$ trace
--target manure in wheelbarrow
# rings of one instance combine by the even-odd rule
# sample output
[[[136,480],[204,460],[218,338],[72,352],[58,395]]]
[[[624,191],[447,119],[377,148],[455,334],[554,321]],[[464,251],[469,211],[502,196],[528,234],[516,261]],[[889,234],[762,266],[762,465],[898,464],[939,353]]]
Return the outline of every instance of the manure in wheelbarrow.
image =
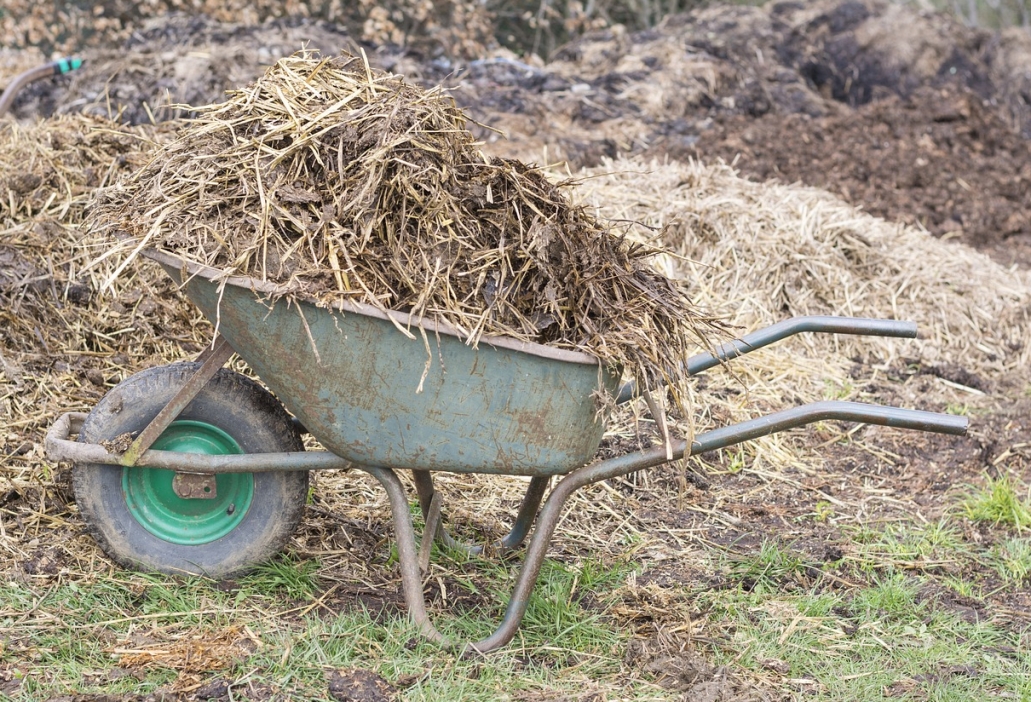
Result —
[[[422,89],[353,57],[324,58],[305,53],[281,60],[252,85],[229,93],[227,102],[197,109],[198,114],[152,161],[98,201],[91,216],[95,233],[120,232],[124,242],[109,254],[120,260],[115,275],[140,251],[150,246],[219,270],[224,276],[245,275],[276,285],[280,295],[310,299],[324,306],[348,300],[448,323],[473,345],[485,335],[500,335],[594,354],[611,367],[621,368],[648,387],[667,383],[681,408],[686,397],[682,359],[721,325],[690,302],[685,283],[664,278],[646,263],[657,250],[630,241],[568,198],[570,183],[552,184],[542,171],[513,160],[484,157],[467,126],[467,117],[443,89]]]

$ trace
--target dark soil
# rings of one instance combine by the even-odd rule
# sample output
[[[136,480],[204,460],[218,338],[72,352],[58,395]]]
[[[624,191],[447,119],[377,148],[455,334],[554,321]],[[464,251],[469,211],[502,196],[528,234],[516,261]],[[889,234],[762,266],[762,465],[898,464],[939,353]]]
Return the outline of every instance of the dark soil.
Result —
[[[1031,266],[1031,141],[1011,131],[1000,115],[967,88],[951,85],[938,88],[922,87],[905,97],[896,95],[857,107],[847,113],[824,116],[767,114],[757,118],[740,115],[722,116],[689,147],[674,144],[664,151],[672,157],[720,158],[734,163],[743,175],[752,179],[802,183],[828,190],[878,217],[920,225],[936,236],[947,236],[983,250],[1003,265]],[[662,150],[661,142],[652,149]]]
[[[338,671],[330,671],[327,675],[328,691],[330,696],[339,702],[388,702],[395,698],[396,689],[382,677],[372,671],[361,669],[347,669]]]
[[[594,165],[619,153],[641,153],[659,158],[722,159],[735,165],[745,177],[795,182],[830,190],[874,215],[918,225],[984,250],[1002,263],[1031,266],[1031,76],[1026,69],[1031,52],[1031,34],[1017,30],[995,35],[956,24],[943,15],[921,14],[877,0],[833,0],[814,3],[773,2],[761,8],[717,7],[672,17],[657,29],[628,35],[611,30],[587,35],[557,52],[550,63],[540,68],[504,63],[469,67],[455,93],[480,121],[507,129],[514,143],[498,146],[538,160],[546,144],[552,158],[567,159],[573,167]]]

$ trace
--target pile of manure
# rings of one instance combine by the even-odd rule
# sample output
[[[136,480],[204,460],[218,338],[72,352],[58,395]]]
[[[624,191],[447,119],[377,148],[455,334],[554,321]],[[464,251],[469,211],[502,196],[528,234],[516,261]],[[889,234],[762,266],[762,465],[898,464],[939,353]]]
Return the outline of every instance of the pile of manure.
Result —
[[[122,244],[107,252],[118,273],[145,247],[154,247],[230,275],[244,275],[276,284],[284,296],[310,299],[323,306],[350,300],[449,324],[473,345],[485,335],[500,335],[590,353],[649,387],[668,383],[675,402],[684,410],[687,385],[679,362],[721,324],[691,304],[686,285],[658,274],[646,261],[658,249],[629,241],[567,198],[569,183],[554,185],[540,171],[516,161],[485,157],[466,126],[467,117],[443,90],[419,88],[353,57],[326,58],[304,53],[279,61],[252,85],[229,93],[227,102],[202,108],[148,164],[100,198],[92,214],[93,228],[110,247],[108,233],[121,234]]]

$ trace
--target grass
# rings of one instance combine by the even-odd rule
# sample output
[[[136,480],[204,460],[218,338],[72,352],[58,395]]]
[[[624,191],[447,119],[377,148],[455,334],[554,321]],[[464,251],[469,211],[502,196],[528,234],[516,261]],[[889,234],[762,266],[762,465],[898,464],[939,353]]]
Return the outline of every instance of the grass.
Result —
[[[824,384],[824,391],[823,395],[825,400],[846,400],[852,398],[855,394],[855,388],[852,383],[847,380],[841,381],[827,379]]]
[[[945,519],[927,524],[907,522],[877,526],[859,526],[845,529],[853,549],[845,558],[866,574],[887,570],[928,571],[940,570],[951,564],[968,551],[958,526]]]
[[[961,539],[958,529],[945,521],[927,525],[903,524],[879,530],[867,528],[852,533],[855,552],[841,562],[855,586],[841,588],[842,578],[826,579],[814,573],[803,557],[789,548],[766,541],[748,557],[739,555],[722,562],[728,586],[699,594],[699,606],[710,622],[717,622],[730,641],[712,649],[716,664],[739,665],[759,673],[772,669],[782,673],[786,694],[821,700],[880,700],[889,697],[941,700],[973,700],[1003,695],[1013,699],[1031,699],[1031,656],[1025,635],[996,618],[963,618],[963,610],[949,606],[950,598],[927,594],[934,584],[948,592],[947,580],[922,572],[944,552],[973,561],[989,554],[975,554]],[[1011,577],[1025,577],[1031,561],[1031,548],[1025,540],[1010,540],[995,549],[996,563]]]
[[[28,584],[10,583],[0,596],[0,629],[5,643],[0,655],[0,674],[22,682],[0,693],[1,699],[34,700],[70,694],[148,694],[160,690],[190,690],[216,672],[239,689],[257,689],[293,700],[325,699],[327,670],[354,667],[372,670],[403,689],[404,700],[491,700],[545,692],[572,696],[602,680],[624,689],[629,699],[655,699],[649,684],[623,680],[620,661],[630,635],[606,616],[606,598],[633,569],[629,563],[608,565],[592,559],[572,564],[546,561],[515,644],[495,654],[461,657],[421,638],[402,609],[389,607],[375,612],[357,605],[336,613],[317,606],[322,592],[317,560],[288,555],[276,559],[236,582],[220,584],[201,579],[170,580],[160,575],[120,573],[90,582],[58,585],[42,592]],[[495,563],[470,559],[449,564],[447,570],[469,572],[475,587],[499,595],[471,608],[453,604],[435,614],[444,634],[463,641],[487,636],[496,624],[511,587],[509,569]],[[132,673],[114,677],[112,670]],[[59,628],[49,620],[60,617]],[[35,613],[48,613],[41,622]],[[245,690],[236,699],[249,699]]]
[[[669,638],[669,652],[696,651],[713,667],[725,666],[737,680],[761,681],[766,691],[785,699],[842,700],[1031,698],[1031,654],[1027,626],[992,605],[992,594],[1025,589],[1031,576],[1031,539],[1014,529],[1022,520],[999,517],[1027,507],[1016,482],[997,479],[957,497],[956,508],[931,522],[896,515],[892,521],[851,520],[846,505],[807,508],[795,519],[833,542],[831,550],[781,535],[719,547],[711,541],[691,558],[716,577],[667,580],[655,614],[621,608],[638,581],[670,561],[640,556],[656,552],[651,535],[619,542],[624,557],[547,559],[516,638],[506,649],[483,656],[461,656],[423,640],[409,622],[391,581],[365,587],[378,596],[366,601],[348,593],[355,577],[324,561],[289,551],[236,581],[180,580],[113,569],[76,579],[11,577],[0,592],[0,698],[18,702],[79,695],[129,696],[192,691],[217,679],[232,687],[234,699],[325,700],[329,672],[356,668],[373,672],[397,687],[402,700],[588,699],[593,694],[629,701],[690,699],[695,688],[663,688],[661,673],[627,659],[633,639],[654,641],[655,631],[695,631],[685,639]],[[517,564],[436,548],[428,582],[446,583],[447,601],[431,605],[432,615],[445,636],[473,641],[491,633],[502,615]],[[980,526],[967,520],[985,512]]]
[[[757,553],[746,556],[732,556],[727,563],[728,576],[732,580],[739,583],[742,589],[759,594],[769,594],[794,585],[804,578],[807,568],[805,561],[798,555],[770,540],[764,540]]]
[[[253,573],[245,578],[244,582],[250,584],[257,590],[269,593],[280,592],[288,598],[298,600],[312,600],[318,588],[317,572],[319,564],[316,559],[301,560],[286,554],[258,566]]]
[[[946,407],[945,412],[949,414],[960,416],[965,416],[969,417],[973,415],[973,411],[968,403],[949,403]]]
[[[1031,525],[1031,506],[1028,499],[1019,497],[1017,484],[1006,474],[995,478],[988,477],[983,487],[973,488],[962,504],[965,516],[974,521],[1015,527],[1018,531]]]
[[[700,591],[695,602],[709,624],[725,636],[710,648],[715,664],[738,665],[760,676],[776,670],[787,697],[820,700],[879,700],[890,698],[940,700],[1031,699],[1031,652],[1026,627],[982,602],[986,589],[1025,587],[1031,574],[1031,539],[1002,535],[997,541],[968,538],[961,522],[946,517],[927,523],[912,520],[842,527],[842,559],[817,564],[796,545],[768,539],[752,549],[720,555],[714,562],[724,577],[721,587]],[[1000,518],[1017,510],[1012,484],[1000,479],[960,502],[966,511],[972,503],[992,503],[983,518],[994,526],[1023,524],[1020,518]]]
[[[516,641],[500,651],[483,656],[459,656],[421,638],[402,610],[387,596],[382,607],[365,607],[352,597],[329,598],[335,586],[348,580],[317,560],[289,552],[232,583],[112,571],[89,580],[38,587],[27,581],[8,582],[0,595],[0,682],[0,698],[21,702],[63,695],[140,695],[195,690],[217,678],[232,686],[234,699],[324,700],[329,671],[356,668],[373,671],[397,687],[403,700],[585,699],[594,694],[634,701],[679,699],[692,692],[658,686],[658,675],[624,663],[631,638],[643,635],[611,613],[630,583],[648,572],[627,559],[546,560]],[[929,522],[906,521],[838,527],[808,516],[841,536],[841,557],[825,563],[808,554],[803,543],[768,538],[750,547],[740,542],[722,550],[710,544],[705,567],[718,574],[715,586],[686,579],[675,584],[673,595],[691,604],[687,621],[704,633],[692,645],[714,666],[727,666],[736,676],[763,680],[786,699],[873,701],[893,697],[936,700],[1031,699],[1031,659],[1027,633],[985,605],[973,617],[961,598],[979,598],[988,589],[1025,587],[1031,570],[1031,541],[1018,534],[984,542],[970,541],[956,515]],[[433,615],[445,635],[468,641],[488,635],[499,620],[511,586],[513,565],[437,549],[430,578],[445,578],[449,594],[446,606],[434,605]],[[668,626],[683,626],[680,614]]]
[[[380,580],[364,588],[378,596],[366,601],[348,593],[356,578],[330,556],[320,560],[289,551],[236,581],[179,580],[112,569],[67,579],[12,575],[0,591],[0,698],[18,702],[76,695],[140,696],[192,691],[219,679],[233,688],[233,699],[325,700],[329,672],[356,668],[373,672],[397,687],[402,700],[590,699],[592,695],[629,701],[690,699],[699,689],[662,687],[662,673],[627,658],[634,640],[660,641],[665,630],[672,656],[685,649],[782,699],[874,701],[889,698],[942,700],[1031,699],[1031,654],[1026,624],[992,603],[995,592],[1019,592],[1031,580],[1031,538],[1015,529],[1022,519],[1001,517],[1028,508],[1017,482],[997,479],[966,491],[942,518],[925,521],[896,514],[892,521],[851,519],[847,504],[804,507],[791,524],[815,529],[833,550],[782,534],[720,547],[709,541],[691,556],[698,568],[715,576],[666,580],[654,611],[621,607],[638,582],[670,561],[648,557],[657,551],[652,535],[624,539],[602,559],[568,555],[562,560],[546,560],[517,638],[505,649],[483,656],[460,656],[422,639],[407,618],[390,577],[392,566],[376,561]],[[446,635],[462,641],[486,637],[501,618],[517,564],[436,549],[428,581],[446,583],[448,601],[431,605],[432,616]],[[984,511],[980,524],[968,521]]]
[[[993,547],[991,556],[996,569],[1006,583],[1021,585],[1027,582],[1031,573],[1031,540],[1024,538],[1014,538],[1005,540]]]
[[[952,613],[916,600],[920,581],[898,573],[844,595],[815,589],[795,595],[766,598],[738,590],[716,592],[705,597],[710,618],[722,618],[725,628],[735,630],[732,647],[713,650],[718,662],[741,665],[760,671],[776,660],[787,672],[788,686],[812,699],[843,700],[878,700],[908,692],[916,699],[957,700],[985,699],[1002,691],[1026,700],[1031,693],[1031,665],[1018,637],[991,622],[970,623]]]

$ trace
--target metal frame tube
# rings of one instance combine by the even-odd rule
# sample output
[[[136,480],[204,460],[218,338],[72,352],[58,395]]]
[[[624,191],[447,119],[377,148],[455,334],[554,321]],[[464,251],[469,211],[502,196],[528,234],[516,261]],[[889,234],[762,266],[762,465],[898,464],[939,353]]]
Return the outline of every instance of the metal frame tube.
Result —
[[[877,336],[900,338],[917,338],[917,324],[907,321],[813,315],[796,317],[779,322],[718,346],[714,349],[714,353],[705,352],[692,357],[683,363],[689,375],[695,375],[721,363],[741,356],[791,336],[805,332],[814,332]],[[617,393],[616,403],[621,404],[636,398],[640,395],[636,382],[632,381],[622,386]]]
[[[406,496],[400,480],[394,471],[390,469],[370,466],[356,466],[376,478],[387,493],[395,529],[403,589],[410,616],[419,628],[421,633],[429,639],[449,647],[454,645],[445,639],[433,625],[426,611],[421,576],[419,570],[416,549],[416,539]]]
[[[235,473],[307,470],[349,469],[355,465],[328,451],[314,451],[248,454],[211,455],[149,449],[141,455],[135,467],[148,467],[202,474]],[[123,465],[121,455],[109,453],[102,445],[70,441],[70,435],[78,433],[87,414],[71,412],[60,416],[48,432],[45,439],[45,445],[48,458],[54,461],[67,461],[78,464]]]
[[[510,534],[496,545],[512,549],[522,542],[536,518],[536,525],[503,618],[494,633],[479,642],[467,644],[466,648],[486,653],[510,642],[525,612],[549,544],[568,496],[584,486],[696,454],[714,450],[817,421],[840,420],[951,434],[964,434],[969,423],[966,417],[858,403],[829,401],[809,404],[701,434],[690,443],[684,440],[589,464],[568,473],[559,481],[537,513],[551,476],[533,476]],[[47,433],[46,448],[49,459],[91,464],[124,465],[128,459],[139,466],[207,474],[227,472],[257,472],[277,470],[312,470],[358,468],[374,476],[387,492],[395,530],[405,598],[410,614],[424,636],[447,646],[454,646],[435,629],[427,614],[413,524],[405,493],[397,474],[390,468],[356,465],[326,451],[230,455],[209,455],[149,450],[143,436],[136,440],[136,456],[111,454],[101,445],[70,441],[69,436],[80,431],[85,413],[66,413],[59,418]],[[830,317],[801,317],[785,321],[715,348],[714,353],[701,354],[686,361],[687,372],[694,374],[794,334],[811,331],[907,337],[916,336],[916,326],[908,322]],[[434,513],[434,489],[430,472],[412,471],[423,512]],[[631,382],[621,388],[617,402],[624,402],[636,396],[637,388]],[[188,403],[187,395],[198,392],[206,380],[199,374],[194,387],[185,388],[178,404]],[[459,545],[443,531],[431,527],[446,544]],[[218,363],[217,357],[204,364],[205,372]],[[174,407],[168,406],[165,411],[174,419]],[[463,546],[474,554],[483,548]]]
[[[961,416],[850,402],[826,401],[800,406],[730,426],[716,429],[697,436],[690,454],[702,453],[817,421],[839,420],[950,434],[964,434],[969,420]],[[204,473],[266,472],[280,470],[318,470],[360,467],[327,451],[215,455],[150,450],[140,456],[136,466]],[[47,453],[51,460],[65,460],[77,463],[123,465],[121,456],[109,453],[102,445],[71,441],[68,437],[77,431],[86,415],[82,413],[67,413],[59,418],[48,432],[45,442]],[[533,501],[543,495],[549,476],[538,476],[531,480],[516,526],[526,527],[535,508]],[[674,460],[687,450],[686,441],[672,441],[673,458],[663,453],[664,460]],[[607,460],[605,464],[626,460],[633,461],[652,452],[647,450]],[[657,464],[650,463],[631,469],[635,470]]]

